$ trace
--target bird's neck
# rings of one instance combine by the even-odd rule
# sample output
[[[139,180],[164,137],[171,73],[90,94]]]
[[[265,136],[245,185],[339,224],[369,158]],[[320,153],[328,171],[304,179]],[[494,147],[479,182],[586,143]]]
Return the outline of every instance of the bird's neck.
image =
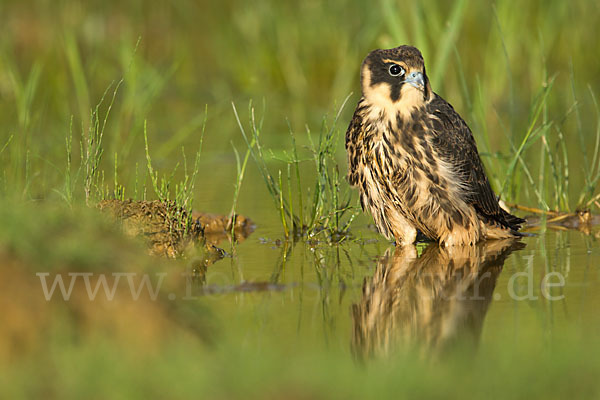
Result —
[[[402,89],[400,97],[397,101],[392,101],[389,95],[374,90],[370,91],[364,95],[365,114],[365,118],[375,125],[390,127],[396,129],[399,125],[411,120],[414,116],[414,113],[418,112],[426,106],[428,102],[424,98],[423,92],[409,85],[405,85]]]

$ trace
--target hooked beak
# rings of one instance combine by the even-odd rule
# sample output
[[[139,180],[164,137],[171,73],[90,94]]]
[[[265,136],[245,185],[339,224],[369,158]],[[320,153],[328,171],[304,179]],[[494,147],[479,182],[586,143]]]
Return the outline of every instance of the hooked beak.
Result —
[[[412,86],[421,90],[424,90],[424,77],[422,73],[417,71],[410,73],[405,80],[405,83],[408,83],[412,85]]]

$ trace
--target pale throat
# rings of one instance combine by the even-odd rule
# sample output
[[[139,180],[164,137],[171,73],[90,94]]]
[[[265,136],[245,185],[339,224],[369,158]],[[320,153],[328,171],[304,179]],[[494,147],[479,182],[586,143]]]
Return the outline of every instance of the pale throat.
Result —
[[[372,116],[380,118],[383,116],[394,124],[398,116],[405,120],[409,119],[413,111],[421,107],[425,106],[425,99],[422,91],[415,87],[409,84],[402,85],[398,101],[393,101],[391,97],[391,88],[389,84],[385,83],[381,83],[373,86],[363,87],[363,94],[368,103],[371,107]]]

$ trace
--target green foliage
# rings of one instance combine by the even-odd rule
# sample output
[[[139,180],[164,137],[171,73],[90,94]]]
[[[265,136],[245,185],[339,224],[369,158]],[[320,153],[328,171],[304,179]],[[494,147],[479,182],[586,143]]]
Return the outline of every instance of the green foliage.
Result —
[[[234,104],[233,110],[241,132],[250,153],[254,159],[279,214],[285,237],[302,238],[311,238],[321,233],[327,233],[327,240],[340,241],[344,239],[357,212],[351,205],[351,194],[347,188],[341,189],[339,169],[335,156],[336,149],[339,145],[339,130],[336,125],[348,98],[346,98],[330,126],[325,118],[322,123],[318,141],[313,139],[313,135],[307,126],[306,133],[309,142],[307,159],[300,159],[295,133],[290,127],[289,132],[291,139],[291,149],[283,151],[281,156],[277,156],[271,151],[264,149],[261,141],[262,119],[257,123],[253,106],[249,104],[250,134],[246,133]],[[272,174],[267,165],[268,158],[284,163],[285,169],[279,169],[276,176]],[[315,177],[312,185],[306,185],[307,177],[301,170],[300,164],[305,162],[313,165],[312,171],[305,173]],[[286,180],[281,180],[284,173]]]
[[[511,256],[504,270],[524,272],[536,266],[536,294],[544,273],[559,272],[567,278],[565,301],[515,302],[492,299],[477,354],[460,350],[430,362],[412,350],[362,365],[348,355],[351,331],[349,307],[362,295],[363,279],[372,277],[374,260],[388,244],[363,227],[370,220],[354,207],[353,192],[344,180],[346,160],[342,137],[359,93],[360,62],[371,49],[413,44],[422,50],[433,89],[450,102],[471,126],[494,189],[506,200],[558,211],[590,208],[597,214],[600,200],[600,137],[598,9],[590,0],[415,1],[380,0],[376,2],[259,0],[191,1],[91,1],[5,0],[0,2],[0,250],[5,292],[0,352],[0,398],[159,397],[272,398],[469,397],[526,398],[598,397],[597,297],[593,289],[597,255],[595,238],[565,233],[523,239],[530,248]],[[210,267],[204,280],[228,286],[266,280],[283,288],[282,292],[236,293],[181,302],[165,298],[138,313],[147,316],[139,331],[127,320],[95,330],[96,303],[31,303],[40,293],[34,272],[173,272],[169,289],[177,296],[196,260],[160,260],[144,256],[146,248],[126,237],[108,219],[87,207],[104,198],[173,201],[190,215],[190,209],[230,214],[231,228],[238,212],[253,218],[264,234],[268,245],[259,245],[255,236],[234,251],[230,270],[221,263]],[[201,346],[195,325],[219,327],[216,346]],[[259,117],[253,106],[231,113],[231,103],[243,104],[250,99],[266,99]],[[208,303],[217,318],[206,321],[197,315]],[[111,341],[112,328],[121,326],[126,339]],[[371,235],[377,239],[347,240],[349,228],[354,235]],[[4,363],[4,350],[23,352]],[[506,287],[507,275],[500,275],[496,288]],[[189,166],[185,149],[197,149]],[[164,316],[169,325],[153,325]],[[108,320],[121,314],[109,309]],[[271,240],[282,235],[292,240]]]
[[[170,204],[172,199],[176,205],[172,209],[184,211],[185,219],[180,218],[180,215],[174,216],[173,220],[179,221],[182,226],[178,227],[183,229],[187,233],[191,227],[192,221],[192,213],[194,190],[196,180],[200,167],[200,160],[206,123],[203,124],[200,136],[198,149],[195,156],[194,165],[190,175],[187,164],[187,160],[184,147],[181,148],[184,167],[184,175],[181,181],[175,183],[174,194],[174,200],[172,198],[173,192],[172,186],[179,163],[177,163],[170,176],[164,176],[159,178],[159,172],[153,168],[148,143],[147,126],[144,122],[144,136],[147,165],[148,172],[154,192],[159,200],[164,203]],[[115,187],[117,187],[116,178],[116,166],[115,169]],[[205,120],[206,122],[207,109],[205,109]]]
[[[86,204],[90,205],[99,200],[105,198],[104,175],[104,171],[100,169],[100,165],[104,152],[102,142],[107,122],[118,92],[118,90],[123,81],[121,80],[116,84],[106,111],[103,118],[100,115],[100,107],[104,104],[105,97],[111,86],[109,86],[99,102],[90,114],[90,120],[88,130],[82,134],[83,138],[81,156],[82,157],[81,164],[84,175],[84,188]],[[67,148],[67,168],[70,170],[71,147],[70,142]],[[68,141],[72,140],[69,137]]]
[[[598,177],[598,146],[596,94],[599,88],[595,65],[598,44],[591,40],[596,14],[587,11],[587,2],[532,1],[524,3],[513,0],[493,4],[463,0],[451,3],[431,1],[402,4],[391,0],[351,5],[335,0],[316,8],[308,4],[263,0],[251,6],[232,0],[201,14],[192,2],[162,5],[154,11],[140,12],[139,0],[120,3],[87,3],[78,8],[68,3],[56,8],[35,0],[27,13],[20,12],[19,1],[3,2],[3,25],[7,32],[0,43],[0,144],[10,143],[2,154],[1,188],[28,198],[43,198],[55,192],[70,204],[78,197],[73,188],[83,179],[88,199],[102,192],[123,196],[121,188],[108,188],[101,171],[113,171],[118,159],[118,183],[123,190],[136,184],[142,193],[146,175],[139,176],[134,166],[147,163],[143,136],[145,120],[152,126],[153,159],[169,171],[181,160],[180,147],[196,147],[196,134],[206,121],[196,109],[210,103],[215,133],[207,143],[208,155],[242,145],[228,108],[232,99],[265,98],[270,113],[264,116],[262,141],[271,149],[287,148],[285,130],[296,132],[294,140],[304,144],[309,140],[305,126],[317,126],[324,115],[351,92],[357,93],[360,61],[370,49],[411,43],[423,50],[433,88],[451,102],[472,127],[493,185],[504,199],[551,209],[594,208]],[[218,170],[219,185],[200,178],[203,193],[213,198],[229,190],[233,180],[236,211],[246,195],[239,184],[246,158],[242,153],[239,168]],[[95,99],[102,98],[108,84],[121,75],[125,82],[118,99],[106,99],[112,108],[110,124],[104,124],[108,103],[91,113]],[[244,184],[248,198],[262,197],[259,185]],[[68,128],[70,161],[64,166],[64,133]],[[87,170],[79,175],[73,159],[84,158]],[[103,134],[106,158],[94,149]],[[297,169],[292,162],[290,170],[293,186],[297,187]],[[342,123],[350,118],[351,107],[346,107],[339,116]],[[38,25],[25,36],[22,21]],[[173,180],[185,180],[183,169],[176,170]],[[337,160],[343,159],[343,145],[333,151]],[[282,170],[282,186],[288,181],[286,166]],[[572,51],[585,42],[589,51]]]

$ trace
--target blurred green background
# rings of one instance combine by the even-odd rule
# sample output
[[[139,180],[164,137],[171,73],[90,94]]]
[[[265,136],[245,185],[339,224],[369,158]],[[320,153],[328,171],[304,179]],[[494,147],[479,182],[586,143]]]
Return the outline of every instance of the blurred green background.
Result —
[[[0,0],[0,262],[4,279],[0,280],[0,300],[5,320],[0,329],[0,392],[9,397],[186,397],[231,398],[464,397],[529,398],[598,397],[599,270],[597,237],[576,232],[549,233],[525,240],[529,247],[508,257],[505,271],[535,271],[535,289],[538,293],[544,273],[559,271],[568,277],[565,302],[511,301],[504,294],[510,278],[501,274],[498,285],[504,297],[491,305],[477,357],[466,351],[431,361],[411,350],[364,365],[350,357],[351,305],[362,297],[362,280],[373,275],[375,260],[390,245],[366,227],[371,218],[361,213],[351,229],[361,241],[339,245],[283,244],[279,217],[254,163],[250,158],[236,210],[256,221],[258,231],[208,270],[207,281],[229,288],[251,280],[287,284],[283,292],[231,293],[192,301],[170,302],[166,290],[158,302],[93,303],[82,297],[71,302],[43,301],[35,271],[170,272],[164,287],[180,295],[184,290],[180,275],[193,269],[194,259],[169,261],[146,257],[144,248],[84,206],[82,147],[97,103],[102,123],[116,84],[123,78],[106,122],[100,168],[111,190],[118,159],[118,180],[125,188],[125,197],[154,198],[145,164],[144,123],[154,168],[171,177],[173,184],[184,179],[182,150],[190,165],[207,118],[193,208],[227,214],[232,206],[237,171],[234,148],[243,156],[246,147],[232,109],[233,101],[246,128],[251,100],[262,126],[261,138],[269,152],[268,166],[276,173],[287,166],[280,159],[290,148],[292,129],[305,159],[309,160],[307,129],[316,134],[330,124],[347,96],[351,95],[335,128],[340,176],[345,175],[344,133],[360,95],[359,66],[370,50],[412,43],[422,51],[434,90],[451,103],[472,128],[494,189],[507,200],[545,209],[597,208],[600,120],[596,99],[600,91],[600,3],[592,1],[364,1],[139,1]],[[302,162],[303,182],[307,186],[314,174],[311,162]]]
[[[324,116],[334,116],[346,96],[352,94],[337,127],[343,134],[359,95],[359,65],[369,50],[411,43],[422,50],[434,90],[447,99],[471,125],[496,190],[509,199],[556,208],[575,208],[585,184],[583,173],[591,170],[599,119],[593,98],[600,89],[597,29],[600,5],[589,1],[455,1],[425,1],[406,4],[387,0],[373,2],[185,1],[3,1],[0,5],[0,138],[4,144],[13,135],[12,143],[3,153],[6,180],[22,184],[28,155],[31,196],[44,197],[64,179],[65,152],[63,144],[72,120],[75,144],[73,158],[77,161],[81,132],[89,123],[89,114],[111,83],[125,78],[106,128],[104,168],[110,172],[118,151],[123,183],[131,190],[135,164],[144,165],[143,120],[147,120],[152,156],[168,172],[181,158],[181,147],[195,151],[205,108],[209,108],[203,165],[212,176],[200,178],[206,196],[223,198],[231,186],[215,186],[215,182],[234,182],[236,169],[224,166],[234,162],[232,141],[240,151],[245,148],[230,105],[234,101],[243,114],[252,99],[264,121],[263,140],[274,149],[289,148],[288,124],[302,138],[307,126],[317,132]],[[509,163],[530,127],[541,129],[522,152],[534,181],[525,179],[519,164],[511,185],[503,185]],[[249,185],[242,193],[241,208],[265,192],[260,185]],[[552,198],[560,184],[565,184],[570,203]],[[541,96],[543,105],[542,115],[534,119]],[[340,165],[345,165],[342,142],[339,147]],[[547,94],[543,90],[556,78]],[[542,159],[554,156],[554,164]]]

